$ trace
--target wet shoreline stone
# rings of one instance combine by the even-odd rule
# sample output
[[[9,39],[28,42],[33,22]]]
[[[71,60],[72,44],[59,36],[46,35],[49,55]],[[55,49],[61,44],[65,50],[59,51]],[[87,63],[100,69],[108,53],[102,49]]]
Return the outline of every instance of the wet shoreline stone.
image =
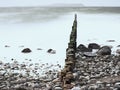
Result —
[[[29,48],[26,48],[21,51],[23,53],[29,53],[33,51]]]

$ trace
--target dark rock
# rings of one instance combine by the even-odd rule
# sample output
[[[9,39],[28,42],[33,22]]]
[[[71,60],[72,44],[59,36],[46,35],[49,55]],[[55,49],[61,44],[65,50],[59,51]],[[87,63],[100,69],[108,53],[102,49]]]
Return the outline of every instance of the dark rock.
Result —
[[[115,42],[115,40],[107,40],[107,42]]]
[[[119,47],[120,47],[120,45],[116,46]]]
[[[116,52],[118,54],[120,54],[120,49],[117,49]]]
[[[28,53],[32,52],[31,49],[27,48],[24,49],[20,52],[24,53]]]
[[[95,43],[90,43],[88,46],[88,48],[95,49],[100,49],[100,45],[99,45]]]
[[[83,55],[87,57],[95,57],[96,55],[96,53],[88,52],[84,52]]]
[[[43,50],[41,48],[37,48],[37,50]]]
[[[46,52],[50,53],[52,50],[53,49],[50,49]]]
[[[11,47],[9,45],[5,45],[5,47]]]
[[[92,49],[86,47],[85,45],[81,44],[77,47],[77,51],[80,52],[92,52]]]
[[[47,52],[52,54],[56,54],[56,51],[52,49],[48,49],[48,51]]]
[[[115,83],[114,88],[116,88],[116,90],[120,90],[120,82],[116,82],[118,83]]]
[[[104,46],[100,48],[97,52],[98,55],[111,55],[111,48],[108,46]]]

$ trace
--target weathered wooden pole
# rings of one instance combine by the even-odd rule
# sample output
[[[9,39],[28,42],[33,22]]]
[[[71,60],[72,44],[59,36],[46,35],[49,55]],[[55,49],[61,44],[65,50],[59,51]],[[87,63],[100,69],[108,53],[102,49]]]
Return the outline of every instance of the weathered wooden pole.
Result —
[[[68,48],[66,50],[66,56],[64,69],[61,71],[61,80],[63,89],[66,90],[73,88],[72,87],[71,83],[74,81],[73,72],[75,65],[76,60],[75,55],[77,43],[76,41],[77,37],[77,16],[75,13],[75,18],[73,23],[72,30],[70,36],[70,40],[68,44]]]

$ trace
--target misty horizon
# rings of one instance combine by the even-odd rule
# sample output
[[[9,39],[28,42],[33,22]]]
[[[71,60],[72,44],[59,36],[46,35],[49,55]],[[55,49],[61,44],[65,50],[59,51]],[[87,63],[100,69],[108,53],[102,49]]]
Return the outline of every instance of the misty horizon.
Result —
[[[85,1],[81,0],[73,0],[75,1],[71,0],[65,0],[67,1],[62,0],[60,1],[52,0],[50,1],[46,0],[42,1],[38,0],[35,1],[31,0],[4,0],[0,1],[0,7],[27,7],[38,6],[42,7],[45,6],[43,7],[48,6],[55,6],[53,5],[58,6],[72,6],[76,7],[76,5],[81,7],[81,6],[90,7],[119,7],[120,5],[120,1],[118,0],[96,0],[98,1],[94,0],[83,0]]]

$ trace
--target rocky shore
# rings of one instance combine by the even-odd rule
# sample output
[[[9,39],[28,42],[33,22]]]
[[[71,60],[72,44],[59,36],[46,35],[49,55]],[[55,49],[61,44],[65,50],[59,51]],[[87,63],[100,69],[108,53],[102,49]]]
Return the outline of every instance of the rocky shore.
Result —
[[[120,90],[114,88],[120,88],[119,81],[120,83],[120,55],[110,54],[112,55],[97,55],[99,54],[92,55],[92,52],[86,53],[89,55],[85,55],[85,52],[81,52],[78,48],[78,52],[76,54],[76,63],[72,73],[73,77],[73,79],[71,82],[71,89],[74,87],[78,87],[81,89],[75,89],[78,90]],[[54,66],[60,67],[59,65],[55,65],[51,66],[52,65],[46,65],[40,66],[36,64],[34,69],[31,64],[28,65],[23,63],[21,64],[20,64],[16,61],[14,59],[12,63],[5,63],[1,61],[0,64],[0,90],[63,90],[62,87],[62,83],[60,80],[60,76],[61,76],[59,71],[55,70],[44,71],[45,73],[45,75],[41,76],[37,71],[45,68],[56,67]],[[95,89],[90,89],[93,88]],[[68,88],[70,88],[69,86]],[[70,73],[69,74],[70,76]],[[76,85],[78,86],[75,86]]]
[[[77,15],[75,15],[75,19],[73,23],[71,35],[70,33],[70,40],[68,44],[68,48],[66,49],[66,53],[65,66],[61,72],[61,78],[62,86],[63,90],[119,90],[120,88],[120,56],[118,52],[116,50],[117,54],[112,54],[112,50],[110,49],[113,47],[107,46],[102,46],[98,44],[94,43],[90,43],[87,48],[85,45],[81,44],[77,47],[77,41],[76,43],[77,35]],[[111,42],[114,40],[110,41]]]
[[[70,39],[68,44],[68,48],[66,50],[66,54],[65,65],[62,69],[60,64],[52,65],[48,64],[50,63],[43,64],[35,63],[36,64],[30,63],[20,63],[16,60],[15,59],[11,59],[12,62],[8,63],[4,63],[1,59],[0,64],[0,90],[120,90],[120,53],[118,49],[116,52],[118,54],[113,54],[110,46],[102,46],[96,43],[91,43],[86,47],[85,45],[81,44],[77,47],[77,41],[76,43],[77,35],[77,15],[75,15],[75,18],[73,23],[72,30],[70,35]],[[53,54],[57,53],[56,52],[56,51],[50,48],[47,52]],[[24,50],[23,49],[22,53],[27,53],[32,51],[28,48]],[[55,68],[56,67],[60,69],[58,70],[53,68]],[[113,43],[113,40],[109,41]]]

